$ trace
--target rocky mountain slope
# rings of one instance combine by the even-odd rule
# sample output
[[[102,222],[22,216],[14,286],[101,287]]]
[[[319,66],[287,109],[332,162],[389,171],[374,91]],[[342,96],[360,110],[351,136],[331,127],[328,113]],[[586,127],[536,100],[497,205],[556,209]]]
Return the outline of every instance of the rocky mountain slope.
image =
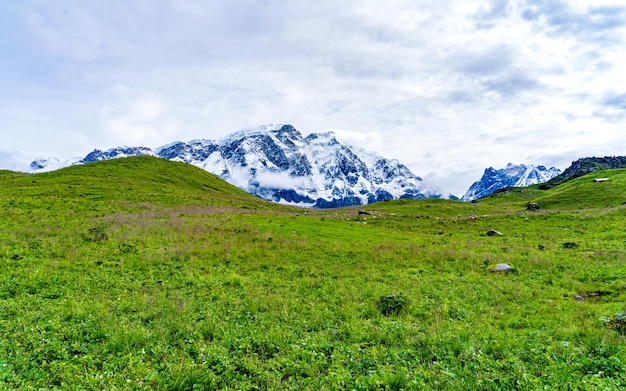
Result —
[[[559,175],[556,176],[540,186],[540,189],[545,190],[549,189],[567,181],[580,177],[593,172],[609,169],[615,169],[626,168],[626,156],[615,156],[611,157],[608,156],[604,157],[592,157],[582,158],[572,162],[572,164]]]
[[[519,187],[528,186],[539,183],[544,183],[560,174],[560,170],[554,167],[548,169],[544,166],[524,165],[525,164],[516,165],[509,163],[506,168],[496,170],[492,167],[487,168],[479,181],[474,182],[462,198],[465,201],[470,201],[484,197],[500,189],[510,187]]]
[[[329,208],[364,204],[391,199],[410,198],[442,197],[441,193],[434,188],[425,184],[422,179],[395,159],[388,159],[376,153],[348,146],[340,142],[332,132],[311,134],[305,137],[291,125],[269,125],[258,129],[237,132],[219,140],[195,140],[187,142],[178,141],[153,150],[145,147],[120,147],[105,151],[95,150],[83,158],[73,161],[63,162],[53,159],[40,159],[31,163],[31,170],[36,171],[55,169],[66,165],[79,164],[128,156],[154,155],[165,159],[185,162],[200,167],[249,192],[270,201],[314,208]]]

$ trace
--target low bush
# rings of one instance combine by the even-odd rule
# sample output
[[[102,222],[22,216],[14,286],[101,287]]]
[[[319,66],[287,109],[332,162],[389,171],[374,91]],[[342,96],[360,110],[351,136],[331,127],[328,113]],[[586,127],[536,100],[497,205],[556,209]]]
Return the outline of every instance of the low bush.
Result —
[[[382,296],[379,299],[377,305],[378,308],[384,316],[388,316],[397,315],[403,311],[408,304],[407,299],[401,294],[395,293],[397,294],[390,294]]]
[[[103,227],[99,226],[98,226],[88,229],[87,232],[83,235],[83,239],[87,242],[100,242],[108,240],[108,236],[105,231]]]

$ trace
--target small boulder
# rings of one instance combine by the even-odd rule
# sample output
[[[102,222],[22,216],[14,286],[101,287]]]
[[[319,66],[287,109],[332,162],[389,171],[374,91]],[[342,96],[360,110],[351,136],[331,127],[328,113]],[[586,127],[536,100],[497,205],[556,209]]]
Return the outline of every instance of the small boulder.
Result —
[[[537,211],[542,209],[540,205],[536,203],[530,202],[529,201],[526,205],[526,210],[531,211]]]
[[[576,301],[583,301],[584,299],[584,297],[580,295],[576,295],[575,298]]]
[[[488,237],[489,236],[501,236],[504,234],[496,230],[492,229],[487,232]]]
[[[508,264],[504,263],[499,263],[501,264],[497,264],[491,268],[490,272],[493,273],[498,272],[506,274],[516,271],[513,267]]]

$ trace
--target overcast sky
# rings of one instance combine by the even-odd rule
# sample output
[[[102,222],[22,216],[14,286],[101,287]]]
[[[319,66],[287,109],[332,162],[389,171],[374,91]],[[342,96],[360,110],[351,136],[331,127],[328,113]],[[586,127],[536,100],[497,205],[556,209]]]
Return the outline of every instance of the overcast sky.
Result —
[[[223,137],[233,132],[272,123],[290,123],[304,134],[335,129],[343,140],[400,160],[419,176],[459,196],[490,166],[500,168],[511,162],[567,168],[572,160],[587,156],[626,155],[626,0],[575,1],[525,0],[516,1],[338,0],[66,0],[62,1],[0,0],[0,167],[9,168],[45,155],[65,159],[121,145],[156,147],[172,141]]]

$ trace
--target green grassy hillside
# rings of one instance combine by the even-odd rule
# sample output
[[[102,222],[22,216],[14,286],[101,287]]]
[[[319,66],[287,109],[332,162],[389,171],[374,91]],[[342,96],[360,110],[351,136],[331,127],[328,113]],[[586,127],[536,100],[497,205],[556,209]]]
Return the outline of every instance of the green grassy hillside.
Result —
[[[620,206],[626,201],[626,169],[616,169],[601,171],[571,180],[547,191],[538,190],[539,185],[526,188],[515,188],[501,193],[497,193],[485,199],[485,203],[496,202],[527,202],[531,201],[539,203],[542,207],[552,209],[599,209]],[[608,178],[608,182],[593,182],[597,178]]]
[[[404,200],[384,202],[356,209],[306,210],[271,204],[246,194],[198,168],[153,158],[129,158],[78,166],[44,174],[28,175],[0,171],[0,389],[235,389],[383,389],[525,390],[544,389],[623,389],[626,383],[626,348],[624,337],[600,320],[623,310],[626,297],[626,170],[595,173],[612,181],[594,184],[591,177],[582,177],[545,192],[531,188],[510,190],[473,203],[442,200]],[[513,273],[491,273],[494,264],[507,263],[516,268]],[[527,202],[539,203],[541,211],[526,211]]]
[[[92,202],[105,201],[115,207],[121,202],[147,202],[160,205],[174,205],[194,202],[206,204],[241,206],[245,204],[256,203],[257,198],[246,193],[203,170],[187,164],[170,161],[154,157],[132,157],[69,167],[54,171],[32,175],[13,173],[9,171],[0,172],[0,185],[4,188],[0,194],[4,198],[12,197],[23,198],[33,197],[48,200],[64,199],[69,201],[78,200]]]

